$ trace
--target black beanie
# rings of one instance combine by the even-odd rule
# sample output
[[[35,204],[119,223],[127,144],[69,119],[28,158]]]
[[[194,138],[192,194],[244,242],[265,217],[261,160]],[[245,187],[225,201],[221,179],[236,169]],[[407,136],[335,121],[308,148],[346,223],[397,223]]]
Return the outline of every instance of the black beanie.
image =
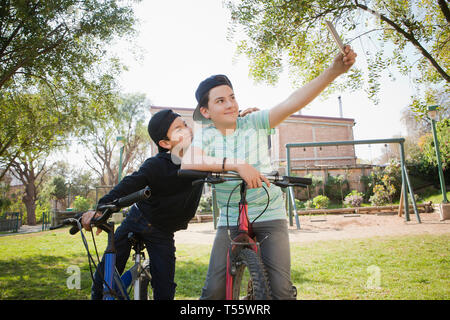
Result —
[[[148,124],[148,131],[151,138],[155,143],[158,147],[158,152],[168,152],[169,150],[159,146],[158,141],[168,139],[167,134],[169,128],[172,123],[176,118],[181,116],[177,113],[174,113],[172,110],[168,109],[167,110],[163,110],[156,113],[152,116]]]

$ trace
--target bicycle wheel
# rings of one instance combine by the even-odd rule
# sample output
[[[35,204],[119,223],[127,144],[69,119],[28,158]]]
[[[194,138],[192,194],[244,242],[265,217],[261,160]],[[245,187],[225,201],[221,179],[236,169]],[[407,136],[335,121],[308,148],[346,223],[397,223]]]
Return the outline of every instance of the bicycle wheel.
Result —
[[[245,299],[248,300],[271,300],[271,292],[268,278],[261,259],[259,255],[251,249],[246,248],[241,250],[237,258],[237,266],[236,273],[233,279],[233,300]]]

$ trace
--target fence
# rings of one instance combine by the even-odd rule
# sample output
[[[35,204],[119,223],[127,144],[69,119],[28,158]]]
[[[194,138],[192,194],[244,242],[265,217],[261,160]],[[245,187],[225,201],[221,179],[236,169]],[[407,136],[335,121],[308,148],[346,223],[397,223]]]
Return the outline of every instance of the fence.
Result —
[[[0,219],[0,232],[4,232],[8,231],[17,232],[21,226],[22,220],[21,214],[18,212],[6,212],[4,216]]]

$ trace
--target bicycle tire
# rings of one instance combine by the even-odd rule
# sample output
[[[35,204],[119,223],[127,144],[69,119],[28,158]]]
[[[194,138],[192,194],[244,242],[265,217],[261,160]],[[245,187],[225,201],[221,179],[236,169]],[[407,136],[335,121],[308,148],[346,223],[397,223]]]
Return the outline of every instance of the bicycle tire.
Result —
[[[251,300],[271,300],[271,290],[265,268],[259,255],[254,251],[248,248],[244,248],[239,252],[237,260],[241,264],[237,267],[235,276],[233,278],[233,290],[232,299],[237,300],[241,299],[239,295],[245,270],[247,267],[250,275],[251,287],[252,285],[250,296],[248,294],[247,298]]]

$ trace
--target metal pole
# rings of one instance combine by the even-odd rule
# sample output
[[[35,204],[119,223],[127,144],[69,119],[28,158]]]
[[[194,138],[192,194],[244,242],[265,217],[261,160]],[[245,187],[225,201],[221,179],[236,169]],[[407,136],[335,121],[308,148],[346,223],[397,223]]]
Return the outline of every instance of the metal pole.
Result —
[[[214,229],[217,229],[217,219],[219,211],[218,205],[217,203],[216,190],[214,185],[212,185],[212,195],[213,213],[213,217]]]
[[[404,176],[406,180],[407,186],[409,190],[411,197],[413,207],[418,223],[421,223],[421,221],[414,196],[414,194],[411,183],[410,184],[408,173],[407,175],[407,170],[405,160],[404,146],[403,143],[400,143],[400,148],[402,163],[402,176]],[[404,196],[406,203],[408,203],[408,200],[407,193],[405,193]],[[408,220],[409,218],[409,208],[405,208],[408,210]]]
[[[405,165],[405,160],[403,144],[401,143],[400,151],[401,157],[401,167],[402,181],[402,185],[403,189],[402,191],[404,194],[404,201],[405,219],[406,221],[410,221],[409,212],[408,195],[407,191],[406,172],[404,169]]]
[[[435,119],[431,119],[433,136],[435,146],[437,161],[438,167],[438,171],[440,182],[441,190],[443,197],[443,203],[447,203],[448,202],[446,194],[446,187],[443,173],[441,160],[440,155],[439,141],[438,141],[435,123]]]
[[[291,197],[289,190],[287,190],[286,194],[288,205],[289,224],[291,226],[293,226],[292,207],[290,199],[290,195]],[[287,144],[286,147],[286,156],[287,164],[286,175],[289,176],[290,174],[290,149]]]

